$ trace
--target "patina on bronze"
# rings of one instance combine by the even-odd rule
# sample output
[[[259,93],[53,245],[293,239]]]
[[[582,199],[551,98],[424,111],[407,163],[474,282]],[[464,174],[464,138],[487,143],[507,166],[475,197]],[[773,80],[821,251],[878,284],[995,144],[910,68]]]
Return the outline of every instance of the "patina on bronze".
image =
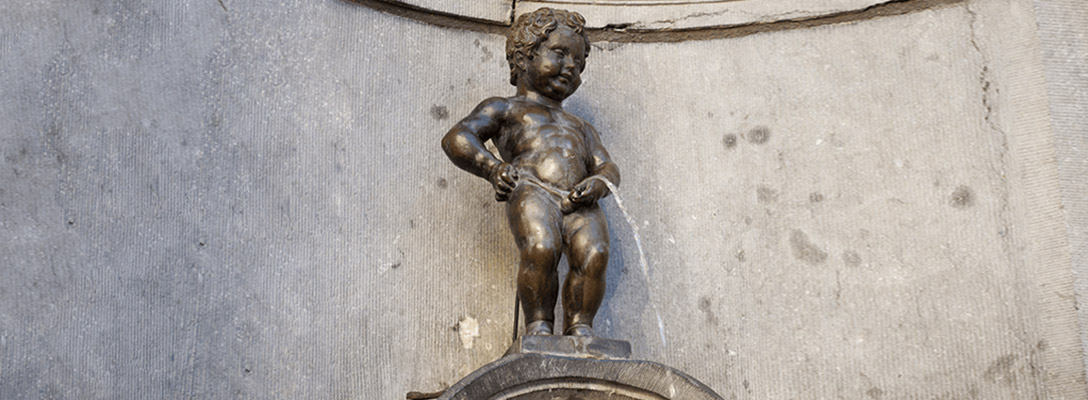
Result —
[[[451,129],[442,140],[443,149],[455,165],[493,184],[496,199],[507,203],[507,218],[520,253],[517,293],[526,315],[526,335],[549,335],[553,333],[554,311],[559,290],[557,266],[563,253],[567,255],[570,269],[563,287],[564,335],[593,336],[593,319],[603,299],[609,248],[607,222],[597,201],[611,193],[606,182],[618,185],[620,181],[619,169],[611,160],[595,128],[584,120],[564,110],[561,103],[578,89],[590,48],[583,17],[577,13],[544,8],[519,17],[508,36],[506,50],[511,72],[510,82],[518,88],[515,96],[487,98]],[[501,160],[484,146],[490,139],[501,154]]]

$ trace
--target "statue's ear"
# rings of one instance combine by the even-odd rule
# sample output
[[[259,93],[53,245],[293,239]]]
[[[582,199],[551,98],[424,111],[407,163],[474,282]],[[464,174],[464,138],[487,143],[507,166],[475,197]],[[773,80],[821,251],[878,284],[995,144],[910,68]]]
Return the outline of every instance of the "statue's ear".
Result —
[[[522,71],[526,70],[530,59],[525,53],[519,51],[514,54],[514,62],[518,69]]]

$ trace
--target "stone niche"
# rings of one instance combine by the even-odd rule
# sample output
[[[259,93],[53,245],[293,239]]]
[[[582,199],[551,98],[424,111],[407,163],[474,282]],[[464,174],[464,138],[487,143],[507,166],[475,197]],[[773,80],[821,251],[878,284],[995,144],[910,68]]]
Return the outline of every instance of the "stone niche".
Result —
[[[150,1],[112,2],[5,2],[0,11],[0,124],[0,324],[0,398],[338,398],[403,399],[408,391],[441,391],[502,356],[511,343],[517,254],[503,212],[486,183],[455,168],[438,147],[441,136],[485,97],[512,95],[501,32],[514,14],[542,5],[580,10],[596,29],[583,84],[565,108],[593,123],[623,174],[620,195],[641,242],[615,199],[602,200],[612,231],[607,295],[595,327],[602,337],[630,341],[632,360],[648,360],[679,369],[728,399],[1088,399],[1076,319],[1069,247],[1055,167],[1055,148],[1032,0],[775,1],[408,0]]]

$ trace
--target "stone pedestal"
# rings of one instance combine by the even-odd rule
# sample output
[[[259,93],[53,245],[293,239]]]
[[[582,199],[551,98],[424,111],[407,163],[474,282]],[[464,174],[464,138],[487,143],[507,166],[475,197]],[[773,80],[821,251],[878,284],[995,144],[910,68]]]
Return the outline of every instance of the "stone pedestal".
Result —
[[[568,357],[598,359],[629,359],[631,352],[630,342],[596,337],[562,336],[524,336],[518,338],[511,346],[505,355],[520,354],[538,354]]]
[[[518,339],[504,357],[477,370],[447,390],[439,399],[481,400],[486,399],[550,400],[563,399],[595,400],[602,399],[673,399],[708,400],[721,398],[708,387],[688,375],[664,365],[648,361],[630,360],[631,347],[629,342],[601,338],[562,336],[526,336]]]

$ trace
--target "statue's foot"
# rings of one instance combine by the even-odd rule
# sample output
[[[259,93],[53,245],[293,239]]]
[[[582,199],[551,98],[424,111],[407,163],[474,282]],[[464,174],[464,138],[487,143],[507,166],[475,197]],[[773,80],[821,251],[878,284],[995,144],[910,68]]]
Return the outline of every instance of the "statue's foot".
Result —
[[[547,335],[553,335],[553,324],[549,321],[541,320],[529,323],[526,327],[526,335],[530,336]]]
[[[594,332],[591,326],[584,324],[575,324],[566,329],[565,334],[571,336],[595,336]]]

